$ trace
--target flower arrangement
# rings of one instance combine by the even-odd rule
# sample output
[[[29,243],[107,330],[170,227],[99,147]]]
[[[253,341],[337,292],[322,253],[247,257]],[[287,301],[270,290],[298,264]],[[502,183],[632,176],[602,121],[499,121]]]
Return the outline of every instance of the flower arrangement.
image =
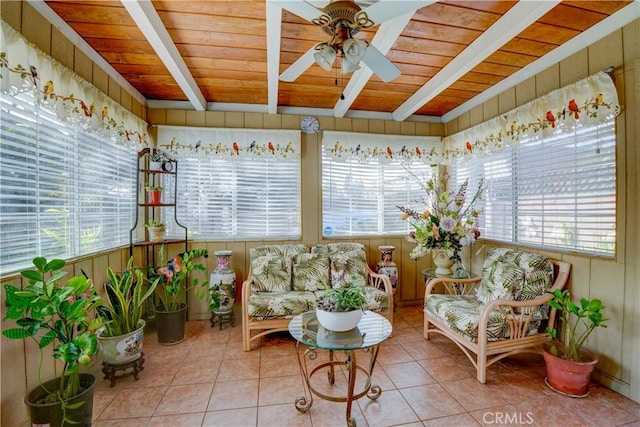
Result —
[[[479,237],[478,219],[483,211],[474,205],[481,199],[485,188],[482,179],[473,197],[467,202],[468,179],[462,183],[459,189],[455,192],[448,190],[448,182],[451,176],[446,172],[440,175],[436,173],[425,183],[410,172],[425,189],[427,208],[422,212],[403,206],[397,206],[402,212],[402,220],[411,220],[414,230],[409,233],[406,240],[417,244],[410,254],[411,259],[417,260],[435,249],[445,249],[449,258],[455,261],[460,261],[459,253],[463,246],[473,244]]]

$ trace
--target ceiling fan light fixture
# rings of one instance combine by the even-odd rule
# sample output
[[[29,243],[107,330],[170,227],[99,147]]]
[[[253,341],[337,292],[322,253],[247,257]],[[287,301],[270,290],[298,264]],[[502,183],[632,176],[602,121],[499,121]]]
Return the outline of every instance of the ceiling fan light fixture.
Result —
[[[359,69],[360,69],[360,67],[359,62],[353,62],[348,59],[348,58],[344,57],[342,58],[341,67],[341,71],[342,75],[351,73]]]
[[[357,65],[363,58],[366,52],[368,45],[365,40],[361,39],[350,38],[344,42],[342,48],[344,57],[347,61]]]
[[[314,58],[317,64],[325,70],[327,71],[331,71],[334,62],[336,57],[336,52],[333,48],[326,44],[319,48],[318,52],[314,53]]]

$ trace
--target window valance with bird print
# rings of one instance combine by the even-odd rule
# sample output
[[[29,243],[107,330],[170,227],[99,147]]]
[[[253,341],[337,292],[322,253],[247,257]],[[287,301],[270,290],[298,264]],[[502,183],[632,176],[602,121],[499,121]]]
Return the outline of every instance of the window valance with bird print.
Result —
[[[571,132],[582,127],[596,126],[610,121],[618,115],[620,111],[615,85],[610,75],[603,71],[584,79],[554,91],[492,119],[443,139],[445,146],[441,163],[448,164],[474,156],[480,156],[500,151],[505,147],[517,145],[522,139],[533,140],[540,138],[545,138],[564,132]]]

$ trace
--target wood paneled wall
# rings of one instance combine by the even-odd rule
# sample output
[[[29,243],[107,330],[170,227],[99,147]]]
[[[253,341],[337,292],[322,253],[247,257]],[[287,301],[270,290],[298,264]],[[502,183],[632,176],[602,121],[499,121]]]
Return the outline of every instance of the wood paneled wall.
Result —
[[[445,125],[445,133],[449,135],[492,118],[554,90],[586,77],[611,66],[615,66],[615,82],[622,110],[616,121],[617,149],[617,243],[615,260],[608,260],[563,253],[548,253],[553,257],[569,262],[573,265],[570,287],[575,298],[600,298],[606,306],[607,328],[595,330],[586,346],[601,354],[596,377],[602,383],[640,402],[640,271],[640,238],[638,218],[640,214],[640,171],[638,164],[640,153],[640,22],[636,20],[592,45],[486,102]],[[472,265],[481,266],[481,260],[473,260]]]

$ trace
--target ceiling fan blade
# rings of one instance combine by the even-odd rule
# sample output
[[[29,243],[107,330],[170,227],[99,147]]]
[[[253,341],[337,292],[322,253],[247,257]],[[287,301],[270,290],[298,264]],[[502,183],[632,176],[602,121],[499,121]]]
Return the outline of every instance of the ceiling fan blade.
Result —
[[[380,0],[364,10],[370,19],[377,24],[387,21],[405,14],[411,12],[415,11],[430,4],[438,2],[433,0]]]
[[[400,76],[401,70],[390,61],[376,48],[372,45],[369,45],[362,61],[369,68],[385,82],[391,81]]]
[[[314,46],[305,53],[282,73],[279,78],[280,80],[288,82],[293,82],[304,72],[312,65],[315,64],[314,53],[319,51],[317,51]]]
[[[300,17],[309,21],[310,21],[320,16],[323,12],[312,5],[304,1],[298,0],[268,0],[272,3],[295,14]]]

